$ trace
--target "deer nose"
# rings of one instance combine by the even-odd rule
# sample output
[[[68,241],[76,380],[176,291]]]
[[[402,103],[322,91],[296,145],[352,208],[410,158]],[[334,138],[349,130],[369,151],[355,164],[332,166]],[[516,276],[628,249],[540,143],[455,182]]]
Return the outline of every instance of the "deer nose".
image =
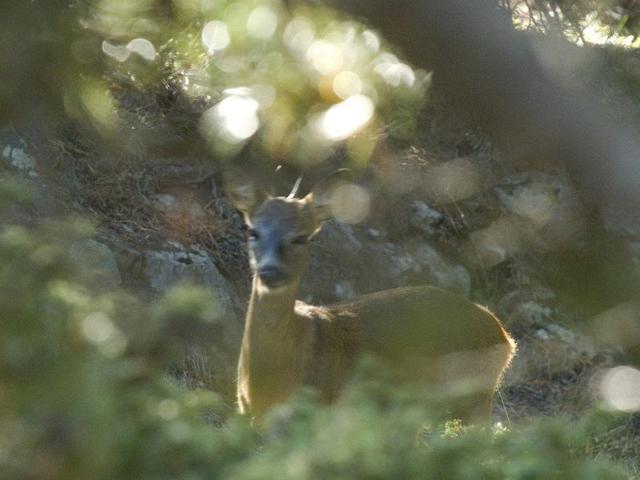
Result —
[[[258,271],[258,275],[260,279],[267,287],[272,288],[282,286],[287,283],[290,277],[287,271],[280,267],[276,266],[262,266]]]

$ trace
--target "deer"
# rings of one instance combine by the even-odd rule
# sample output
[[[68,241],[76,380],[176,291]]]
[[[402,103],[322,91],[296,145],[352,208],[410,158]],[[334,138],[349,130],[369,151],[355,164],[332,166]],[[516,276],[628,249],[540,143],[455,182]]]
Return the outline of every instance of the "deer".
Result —
[[[253,280],[239,356],[237,378],[237,409],[258,424],[273,407],[283,403],[303,386],[316,389],[323,401],[331,402],[336,399],[359,357],[367,354],[402,372],[403,381],[423,382],[430,386],[475,385],[471,400],[450,413],[465,421],[490,422],[493,395],[516,351],[516,345],[500,320],[487,309],[455,293],[433,286],[410,286],[381,291],[332,305],[318,306],[306,304],[296,298],[309,255],[309,242],[332,216],[332,192],[345,181],[345,175],[337,173],[320,182],[304,198],[273,196],[263,191],[253,181],[229,182],[227,192],[231,202],[243,215],[248,231],[248,251]]]

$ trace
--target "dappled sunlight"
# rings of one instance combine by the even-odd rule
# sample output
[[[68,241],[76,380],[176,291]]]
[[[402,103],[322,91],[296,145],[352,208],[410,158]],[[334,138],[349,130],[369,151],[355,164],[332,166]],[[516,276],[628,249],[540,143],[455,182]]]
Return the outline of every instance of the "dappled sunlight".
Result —
[[[81,331],[86,340],[96,345],[99,351],[108,358],[115,358],[120,356],[125,352],[128,342],[124,334],[116,327],[111,319],[105,313],[97,311],[86,316],[81,323]]]
[[[266,6],[259,6],[252,11],[247,20],[247,32],[252,37],[261,40],[267,39],[273,36],[276,31],[278,24],[278,18],[275,12],[270,8]]]
[[[148,61],[152,61],[156,59],[157,55],[157,51],[152,42],[144,38],[137,38],[130,41],[127,45],[127,49],[132,52],[135,53],[144,59]]]
[[[230,35],[226,23],[216,20],[208,22],[203,28],[201,34],[202,42],[211,54],[217,51],[225,49],[230,44]]]
[[[523,227],[523,223],[511,217],[502,217],[491,223],[488,227],[474,231],[470,234],[467,249],[467,256],[469,261],[485,268],[490,268],[495,266],[523,251],[526,244],[525,238],[527,232]]]
[[[114,99],[110,91],[108,91],[103,83],[96,81],[88,81],[83,84],[80,92],[81,107],[83,111],[81,114],[87,116],[93,127],[102,135],[109,135],[115,132],[120,123]]]
[[[144,38],[137,38],[132,40],[125,45],[116,45],[104,39],[102,43],[102,50],[104,54],[119,62],[123,62],[127,61],[133,52],[145,60],[150,62],[155,60],[158,54],[154,45],[148,40]]]
[[[370,213],[371,201],[369,193],[362,187],[354,184],[342,184],[335,189],[331,194],[330,203],[331,212],[337,219],[350,224],[357,224],[363,222]]]
[[[397,87],[402,85],[410,88],[414,85],[416,78],[413,69],[408,65],[400,62],[395,55],[387,53],[381,55],[376,59],[375,64],[374,71],[383,78],[385,82],[392,86]]]
[[[430,197],[446,203],[451,202],[461,201],[472,196],[486,188],[486,180],[483,172],[477,163],[467,158],[458,158],[434,166],[427,169],[422,179],[422,188]]]
[[[376,53],[380,50],[380,40],[377,34],[370,30],[365,30],[362,34],[363,39],[367,47],[371,52]]]
[[[634,2],[613,2],[604,9],[596,3],[555,1],[549,2],[531,2],[519,0],[503,0],[502,4],[508,4],[516,27],[526,30],[540,31],[547,33],[562,33],[564,37],[579,46],[592,45],[609,45],[625,48],[640,48],[640,38],[624,29],[630,23],[633,29],[634,20],[632,15],[637,7]]]
[[[624,412],[633,412],[640,411],[640,371],[633,367],[629,366],[618,366],[602,372],[599,382],[599,392],[606,408]]]
[[[153,89],[166,74],[170,77],[167,88],[181,109],[192,110],[200,115],[199,130],[213,153],[230,158],[252,139],[287,164],[314,165],[329,157],[337,143],[348,142],[346,152],[354,164],[365,165],[374,149],[375,128],[385,128],[385,121],[389,123],[388,134],[400,138],[415,130],[415,114],[423,104],[427,73],[415,70],[387,50],[379,34],[354,21],[334,18],[324,7],[284,6],[278,2],[256,0],[249,6],[227,0],[174,0],[169,8],[149,15],[153,0],[125,7],[114,0],[95,0],[84,5],[83,22],[88,32],[99,38],[101,54],[110,59],[117,74],[105,82],[105,90],[122,82],[131,82],[142,91]],[[105,110],[96,107],[98,96],[92,95],[93,101],[81,100],[98,120],[90,122],[105,130],[109,120]],[[75,46],[74,51],[84,64],[91,64],[86,51],[92,45],[86,38]],[[172,37],[167,41],[157,23],[164,15],[175,15],[176,21],[166,30]],[[132,130],[127,133],[132,146],[142,134]],[[366,139],[356,136],[369,126],[372,130]],[[124,28],[127,21],[136,25],[126,36]],[[75,93],[70,93],[68,103],[73,105]],[[380,119],[379,125],[373,126],[373,118]]]
[[[237,144],[249,138],[258,130],[260,123],[258,116],[259,102],[250,96],[233,94],[228,96],[204,113],[201,120],[201,131],[205,137],[215,140],[212,136],[232,144]]]
[[[331,42],[324,40],[317,40],[308,47],[307,54],[307,59],[311,66],[321,74],[327,75],[339,71],[343,66],[344,62],[341,50]]]
[[[302,56],[306,55],[308,49],[315,39],[315,32],[313,24],[307,17],[297,16],[292,19],[287,25],[283,33],[283,39],[286,46],[295,54]]]
[[[346,99],[350,96],[360,94],[362,91],[362,82],[358,74],[350,71],[342,71],[334,77],[332,84],[333,90],[338,97],[342,99]]]
[[[175,400],[170,398],[166,398],[159,401],[151,411],[163,420],[166,421],[171,421],[178,417],[180,410],[180,404]]]
[[[605,311],[599,314],[591,320],[590,325],[592,334],[601,341],[605,342],[611,345],[621,345],[625,347],[635,347],[640,345],[640,304],[632,302],[628,302],[616,306]]]
[[[374,114],[374,104],[372,100],[366,96],[362,95],[353,95],[346,100],[331,107],[321,115],[317,123],[320,135],[330,141],[338,141],[346,139],[360,130],[371,120]]]
[[[157,11],[156,0],[140,0],[133,2],[129,2],[118,0],[90,0],[85,2],[79,2],[78,8],[87,10],[87,14],[82,20],[82,26],[89,28],[111,39],[119,39],[135,37],[141,35],[145,36],[153,32],[157,32],[161,21],[155,15]]]
[[[102,49],[103,53],[117,61],[122,62],[126,61],[130,57],[131,51],[125,46],[119,45],[115,45],[106,40],[102,41]]]

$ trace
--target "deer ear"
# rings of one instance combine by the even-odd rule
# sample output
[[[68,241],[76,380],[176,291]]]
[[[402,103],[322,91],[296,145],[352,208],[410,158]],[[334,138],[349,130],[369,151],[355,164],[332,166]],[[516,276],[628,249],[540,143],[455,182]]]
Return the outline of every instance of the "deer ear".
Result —
[[[254,180],[249,178],[246,174],[235,172],[226,172],[224,176],[224,190],[233,206],[244,214],[246,218],[250,217],[253,211],[267,199],[268,195],[256,184]]]
[[[314,216],[319,222],[323,222],[333,217],[332,208],[333,195],[337,188],[341,186],[352,182],[353,178],[351,170],[345,168],[338,170],[319,182],[304,199],[311,204],[314,210]]]

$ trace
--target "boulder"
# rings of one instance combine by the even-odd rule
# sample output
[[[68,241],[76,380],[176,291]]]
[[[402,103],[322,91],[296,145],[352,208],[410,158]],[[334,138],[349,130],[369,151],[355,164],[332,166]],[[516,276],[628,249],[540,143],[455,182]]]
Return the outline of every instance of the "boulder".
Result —
[[[88,278],[101,284],[109,287],[118,286],[122,282],[115,255],[110,248],[106,245],[93,239],[85,239],[74,242],[69,249],[70,258],[76,269],[81,276]]]
[[[149,250],[144,253],[144,274],[152,290],[158,293],[163,294],[179,283],[188,282],[208,288],[217,307],[216,319],[226,320],[230,317],[236,318],[233,309],[231,290],[226,280],[203,250],[194,248],[188,250],[184,249],[168,250]]]

